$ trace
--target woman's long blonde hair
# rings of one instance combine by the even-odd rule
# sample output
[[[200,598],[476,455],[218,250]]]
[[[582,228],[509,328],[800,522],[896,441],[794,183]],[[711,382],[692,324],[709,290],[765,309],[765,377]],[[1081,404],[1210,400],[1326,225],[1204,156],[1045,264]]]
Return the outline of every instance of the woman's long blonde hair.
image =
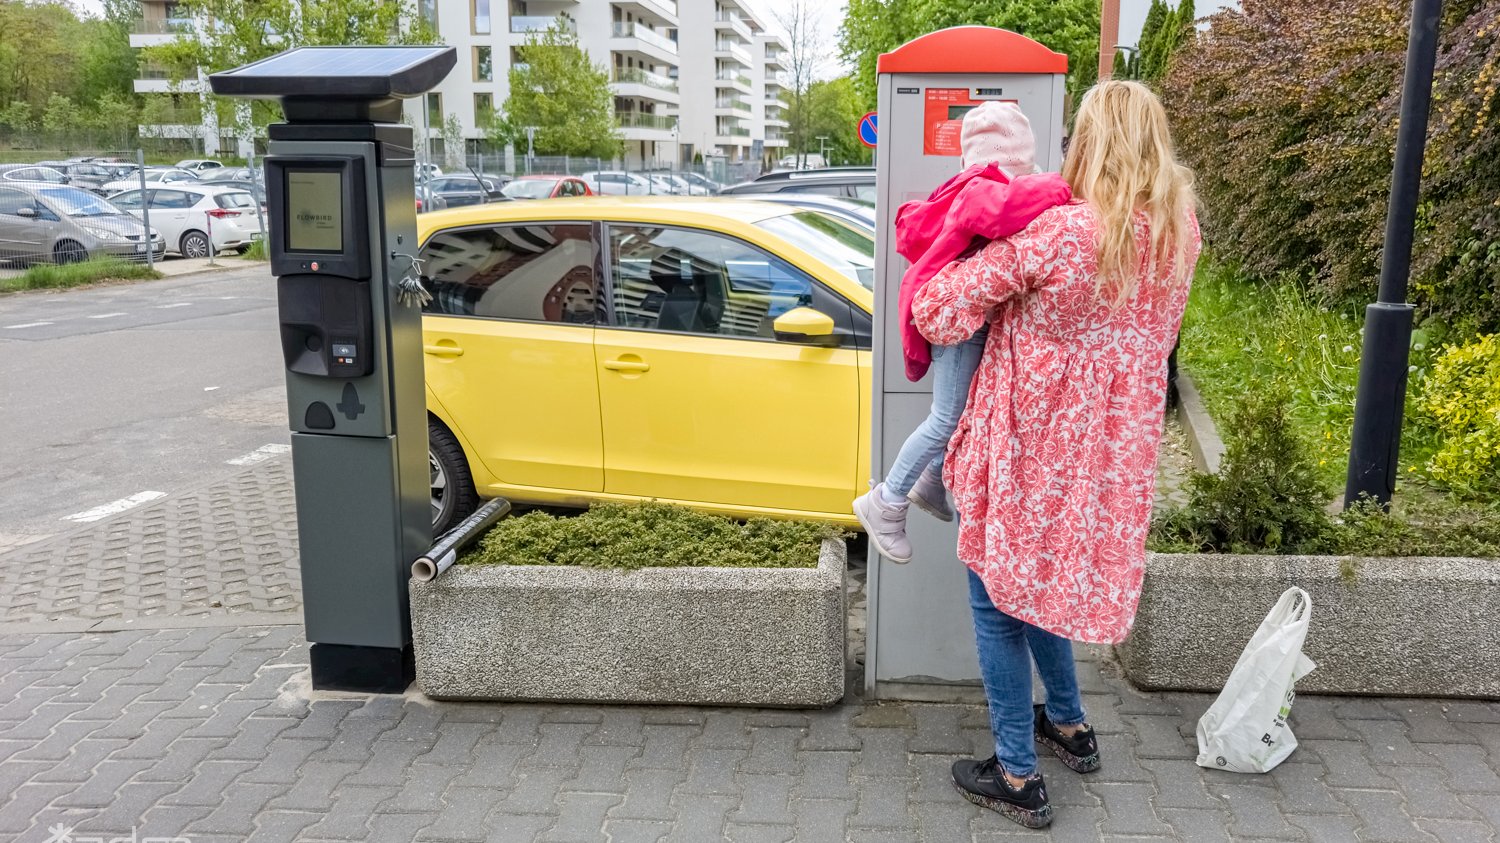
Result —
[[[1136,293],[1143,272],[1159,275],[1171,266],[1173,282],[1184,281],[1191,269],[1185,257],[1192,237],[1188,211],[1196,206],[1192,171],[1177,163],[1165,112],[1158,98],[1145,85],[1130,81],[1104,81],[1088,91],[1081,101],[1061,174],[1078,198],[1086,200],[1099,216],[1100,227],[1098,258],[1100,294],[1119,307]],[[1144,263],[1135,243],[1134,225],[1136,212],[1144,212],[1148,220],[1149,252]]]

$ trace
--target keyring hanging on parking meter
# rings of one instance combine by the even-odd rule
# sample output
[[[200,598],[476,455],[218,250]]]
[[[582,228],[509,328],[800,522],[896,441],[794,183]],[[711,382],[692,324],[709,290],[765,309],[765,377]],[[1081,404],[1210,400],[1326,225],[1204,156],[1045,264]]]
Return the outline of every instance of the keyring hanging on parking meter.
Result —
[[[432,301],[432,295],[424,286],[421,279],[423,260],[413,255],[405,253],[391,252],[391,258],[406,258],[409,263],[407,272],[398,280],[396,293],[397,299],[403,305],[420,308]]]

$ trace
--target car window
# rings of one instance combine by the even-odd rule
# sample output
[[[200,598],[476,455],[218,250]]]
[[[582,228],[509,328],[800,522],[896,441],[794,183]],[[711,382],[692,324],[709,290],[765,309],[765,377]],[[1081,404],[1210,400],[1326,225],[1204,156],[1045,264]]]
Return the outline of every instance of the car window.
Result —
[[[596,249],[590,223],[558,223],[506,226],[435,233],[421,251],[434,299],[423,310],[429,313],[572,324],[595,324],[597,305]]]
[[[138,210],[142,208],[141,191],[137,190],[124,193],[111,197],[109,201],[117,207],[128,210]]]
[[[504,186],[501,192],[508,197],[519,199],[541,199],[549,196],[553,185],[552,181],[541,179],[518,179]]]
[[[755,225],[780,236],[799,248],[818,257],[840,272],[867,289],[874,289],[874,238],[829,215],[814,211],[799,211],[762,220]]]
[[[149,204],[152,209],[184,209],[191,208],[195,203],[196,197],[184,191],[172,190],[156,190],[151,193]]]
[[[855,184],[853,187],[855,199],[862,202],[872,203],[876,201],[877,197],[877,188],[875,184]]]
[[[809,193],[841,197],[846,196],[845,187],[841,184],[821,184],[789,183],[783,188],[783,192]]]
[[[0,188],[0,215],[15,216],[21,208],[35,208],[35,203],[31,196],[22,191],[6,188]]]
[[[619,327],[737,337],[773,339],[773,320],[792,308],[813,304],[814,284],[809,276],[785,261],[737,239],[709,232],[669,227],[618,225],[609,227],[615,327]]]
[[[216,204],[222,209],[238,209],[253,208],[256,200],[247,192],[222,193],[215,197]]]

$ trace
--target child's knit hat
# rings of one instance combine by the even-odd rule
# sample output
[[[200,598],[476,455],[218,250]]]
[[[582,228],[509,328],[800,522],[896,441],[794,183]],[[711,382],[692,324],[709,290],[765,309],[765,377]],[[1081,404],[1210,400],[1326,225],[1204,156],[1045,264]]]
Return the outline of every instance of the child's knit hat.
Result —
[[[980,104],[964,115],[961,132],[962,166],[967,168],[976,164],[995,164],[1010,177],[1035,173],[1035,140],[1028,120],[1016,103],[988,101]]]

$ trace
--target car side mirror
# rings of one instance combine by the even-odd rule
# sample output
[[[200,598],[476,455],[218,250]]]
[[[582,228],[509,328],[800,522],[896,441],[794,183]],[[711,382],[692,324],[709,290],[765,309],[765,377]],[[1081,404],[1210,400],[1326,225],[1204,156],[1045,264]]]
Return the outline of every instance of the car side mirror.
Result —
[[[38,215],[35,209],[30,207],[24,207],[17,209],[16,216],[27,218],[36,218]]]
[[[835,333],[835,323],[833,318],[813,308],[804,306],[791,309],[774,320],[773,329],[777,341],[791,343],[830,347],[839,345],[840,339]]]

